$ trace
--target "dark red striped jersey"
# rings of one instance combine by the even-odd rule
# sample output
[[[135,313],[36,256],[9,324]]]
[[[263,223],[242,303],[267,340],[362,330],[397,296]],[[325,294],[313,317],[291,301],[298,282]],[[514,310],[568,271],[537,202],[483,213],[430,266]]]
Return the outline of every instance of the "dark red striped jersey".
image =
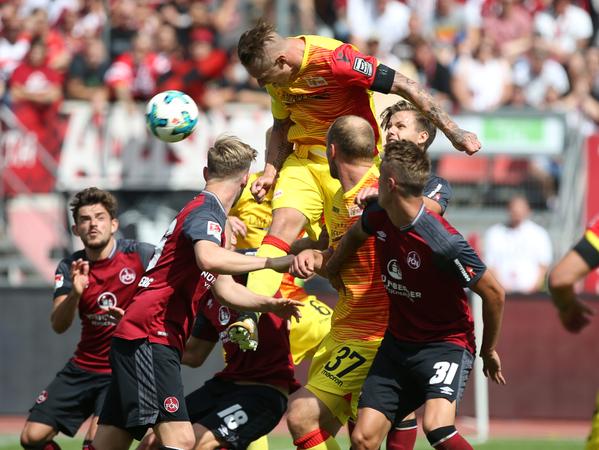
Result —
[[[199,240],[207,240],[224,247],[226,212],[218,198],[208,191],[204,191],[185,206],[171,223],[157,248],[146,272],[138,284],[139,288],[128,311],[117,327],[114,336],[129,340],[147,338],[149,342],[172,346],[182,354],[186,341],[190,334],[199,304],[216,280],[217,275],[198,269],[193,244]]]
[[[423,206],[412,223],[402,228],[395,227],[389,219],[386,212],[374,201],[366,207],[362,216],[362,225],[364,230],[375,237],[377,257],[380,263],[382,281],[390,299],[389,331],[400,341],[420,343],[433,342],[452,342],[475,353],[474,331],[473,322],[464,288],[471,286],[478,281],[487,268],[463,237],[443,218]]]
[[[237,381],[263,383],[279,387],[291,393],[301,387],[294,377],[294,367],[290,351],[288,322],[271,313],[264,313],[260,315],[258,326],[259,345],[255,351],[242,351],[239,346],[230,342],[226,329],[228,325],[235,322],[239,316],[238,312],[227,307],[211,298],[207,301],[202,303],[193,330],[192,335],[196,338],[213,342],[221,340],[225,351],[226,366],[223,371],[216,373],[216,377],[235,382]]]
[[[72,360],[78,366],[90,372],[111,373],[109,358],[110,341],[116,327],[107,318],[107,308],[111,306],[128,309],[139,282],[154,252],[154,246],[130,240],[117,240],[114,250],[108,258],[90,263],[89,280],[88,286],[83,292],[78,305],[78,310],[81,323],[81,337]],[[69,294],[72,288],[70,269],[72,262],[81,259],[88,260],[85,251],[81,250],[62,260],[56,269],[55,278],[54,298]]]

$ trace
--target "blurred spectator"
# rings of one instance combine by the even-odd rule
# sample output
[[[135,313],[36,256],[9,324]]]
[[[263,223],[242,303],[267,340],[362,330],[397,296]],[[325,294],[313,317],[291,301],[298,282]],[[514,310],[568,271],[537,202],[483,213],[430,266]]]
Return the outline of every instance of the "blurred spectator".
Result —
[[[132,104],[133,100],[147,100],[155,93],[157,81],[160,76],[168,72],[171,68],[168,59],[154,52],[152,46],[152,39],[147,34],[139,34],[134,37],[132,50],[119,56],[111,65],[106,74],[106,81],[109,87],[113,90],[117,100],[123,101]]]
[[[543,43],[552,56],[562,63],[566,63],[571,55],[580,50],[586,48],[593,34],[592,22],[588,13],[583,9],[571,4],[571,0],[552,0],[551,5],[544,11],[537,13],[534,19],[534,28],[536,33],[541,36]]]
[[[176,33],[177,40],[182,43],[186,43],[188,31],[192,24],[192,19],[190,13],[190,2],[186,0],[175,0],[173,1],[169,1],[162,3],[159,7],[159,12],[164,24],[173,28]]]
[[[42,39],[35,39],[32,43],[24,61],[14,70],[10,83],[10,90],[13,111],[23,126],[35,134],[39,142],[54,156],[59,150],[61,137],[59,131],[59,120],[58,109],[62,100],[61,79],[60,74],[46,63],[47,48]]]
[[[47,49],[46,54],[47,62],[48,66],[62,74],[64,74],[68,68],[72,55],[70,51],[67,47],[65,39],[61,32],[56,28],[52,28],[48,19],[48,15],[46,11],[41,9],[35,9],[27,19],[25,23],[26,28],[32,40],[38,39],[42,39],[45,43]]]
[[[455,0],[437,0],[432,26],[431,34],[437,46],[443,46],[447,50],[453,50],[455,45],[460,44],[464,52],[470,52],[478,46],[479,32],[479,24],[468,13],[464,4],[459,3]],[[451,63],[448,59],[442,58],[445,63]]]
[[[548,52],[540,46],[535,46],[530,51],[528,57],[519,59],[515,64],[513,70],[514,83],[521,89],[524,100],[526,104],[535,108],[543,108],[545,105],[554,103],[557,99],[567,93],[570,87],[567,73],[561,64],[552,59],[548,58]]]
[[[592,46],[587,50],[586,55],[586,66],[589,72],[591,79],[592,86],[591,89],[593,97],[597,100],[599,100],[599,48]]]
[[[109,92],[104,83],[104,79],[110,63],[108,59],[108,53],[102,40],[98,38],[93,38],[86,41],[85,49],[74,57],[69,69],[66,87],[66,93],[69,98],[89,101],[95,113],[100,113],[105,112],[107,102],[109,98]]]
[[[459,59],[454,70],[452,82],[452,92],[458,103],[459,107],[471,111],[491,111],[503,105],[511,98],[512,88],[512,79],[510,66],[505,59],[498,57],[496,49],[493,45],[491,40],[485,37],[481,40],[480,44],[472,57],[464,55]]]
[[[73,32],[78,36],[83,36],[88,37],[99,36],[103,28],[107,21],[106,11],[103,4],[103,0],[83,0],[83,6],[80,12],[78,21],[75,25]]]
[[[173,63],[174,61],[183,59],[184,57],[183,47],[179,44],[176,28],[168,24],[163,24],[158,28],[156,35],[156,49],[159,55]]]
[[[174,62],[170,71],[162,76],[158,90],[173,89],[183,90],[194,99],[200,108],[206,108],[205,95],[206,88],[209,83],[218,80],[223,74],[228,62],[228,56],[226,52],[214,47],[214,35],[209,29],[196,29],[190,35],[191,40],[189,59],[184,60],[180,59]]]
[[[413,61],[416,67],[418,75],[418,81],[432,91],[437,100],[444,104],[450,101],[451,95],[451,76],[449,68],[441,63],[438,59],[431,45],[427,40],[420,38],[414,44],[413,57]]]
[[[520,55],[524,53],[530,48],[533,28],[531,15],[524,8],[521,4],[521,0],[500,0],[494,3],[495,7],[491,9],[490,14],[483,19],[483,27],[485,31],[485,35],[489,37],[494,45],[498,47],[501,55],[511,61]]]
[[[488,267],[507,292],[516,292],[529,293],[541,290],[544,284],[545,277],[552,258],[552,248],[548,233],[545,229],[529,219],[530,209],[528,202],[523,196],[514,196],[508,204],[508,222],[494,225],[484,235],[485,261]]]
[[[394,45],[399,42],[407,36],[408,24],[410,16],[410,10],[406,5],[396,0],[348,0],[347,5],[347,19],[351,40],[360,50],[364,51],[366,41],[373,36],[377,36],[379,40],[382,52],[389,52]]]
[[[29,40],[22,34],[22,21],[14,13],[9,16],[3,17],[0,38],[0,83],[3,84],[9,80],[14,70],[24,57],[29,49]]]
[[[255,79],[249,76],[248,72],[239,61],[236,50],[231,52],[231,59],[224,72],[223,77],[219,80],[218,87],[214,86],[208,88],[205,97],[205,101],[206,107],[221,107],[228,102],[238,102],[256,104],[268,108],[271,104],[270,96],[265,89],[260,87]]]
[[[109,48],[111,61],[115,59],[119,56],[131,50],[132,46],[132,42],[137,33],[137,28],[135,19],[142,20],[145,18],[135,14],[135,4],[130,0],[124,0],[115,2],[111,4],[110,17],[110,41]]]
[[[25,17],[34,14],[36,10],[42,10],[47,13],[50,24],[53,25],[57,22],[65,9],[77,9],[79,5],[77,0],[25,0],[21,2],[21,5],[19,11],[20,17]]]

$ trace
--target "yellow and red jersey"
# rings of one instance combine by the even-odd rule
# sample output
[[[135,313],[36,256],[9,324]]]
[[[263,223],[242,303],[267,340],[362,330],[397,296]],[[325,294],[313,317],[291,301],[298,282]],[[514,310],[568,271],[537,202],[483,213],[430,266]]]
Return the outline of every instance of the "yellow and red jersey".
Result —
[[[304,40],[306,45],[301,66],[297,75],[287,86],[266,85],[267,90],[271,96],[273,117],[280,120],[290,118],[293,123],[288,134],[288,140],[295,144],[295,151],[298,157],[305,158],[311,153],[326,159],[324,151],[327,131],[334,120],[343,115],[356,115],[364,118],[370,123],[375,131],[376,143],[380,145],[380,131],[378,125],[371,91],[369,89],[372,85],[378,63],[374,57],[363,55],[352,46],[330,38],[308,35],[297,37]]]
[[[337,341],[350,340],[377,340],[383,337],[388,322],[388,297],[380,278],[380,272],[375,254],[374,238],[369,238],[353,257],[345,263],[341,271],[341,277],[345,286],[345,292],[339,292],[339,298],[334,310],[332,321],[331,334]],[[360,190],[367,187],[378,186],[379,170],[374,164],[357,184],[350,190],[344,193],[340,188],[333,200],[332,209],[324,214],[330,239],[331,247],[336,248],[342,237],[357,220],[361,218],[362,211],[354,202],[355,197]]]

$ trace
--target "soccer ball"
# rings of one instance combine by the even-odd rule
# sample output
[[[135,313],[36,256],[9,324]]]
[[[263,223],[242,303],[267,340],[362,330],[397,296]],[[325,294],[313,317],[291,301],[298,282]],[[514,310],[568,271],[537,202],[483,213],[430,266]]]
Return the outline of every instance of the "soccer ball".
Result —
[[[197,106],[191,97],[184,93],[176,90],[169,90],[156,94],[148,103],[146,109],[146,120],[149,130],[158,138],[166,142],[177,142],[182,140],[189,136],[193,131],[197,123],[198,117],[198,110]]]

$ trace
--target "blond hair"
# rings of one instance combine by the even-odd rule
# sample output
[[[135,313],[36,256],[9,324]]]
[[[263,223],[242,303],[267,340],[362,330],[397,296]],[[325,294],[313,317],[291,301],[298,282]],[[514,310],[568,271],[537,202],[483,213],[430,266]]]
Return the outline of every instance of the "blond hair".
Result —
[[[427,140],[422,145],[424,151],[426,151],[435,139],[437,130],[436,126],[432,122],[429,118],[425,116],[422,112],[411,103],[403,99],[386,108],[381,114],[381,128],[386,131],[391,125],[391,118],[396,112],[405,111],[411,111],[414,115],[419,128],[418,131],[426,131],[428,135]]]
[[[257,157],[257,151],[247,144],[243,143],[239,138],[232,136],[224,136],[217,139],[212,147],[208,150],[207,159],[207,166],[209,175],[216,178],[232,178],[248,172],[252,162]]]
[[[421,150],[417,144],[407,140],[391,141],[385,145],[382,163],[390,170],[398,185],[401,196],[421,196],[425,185],[430,175],[430,161],[427,155]]]

